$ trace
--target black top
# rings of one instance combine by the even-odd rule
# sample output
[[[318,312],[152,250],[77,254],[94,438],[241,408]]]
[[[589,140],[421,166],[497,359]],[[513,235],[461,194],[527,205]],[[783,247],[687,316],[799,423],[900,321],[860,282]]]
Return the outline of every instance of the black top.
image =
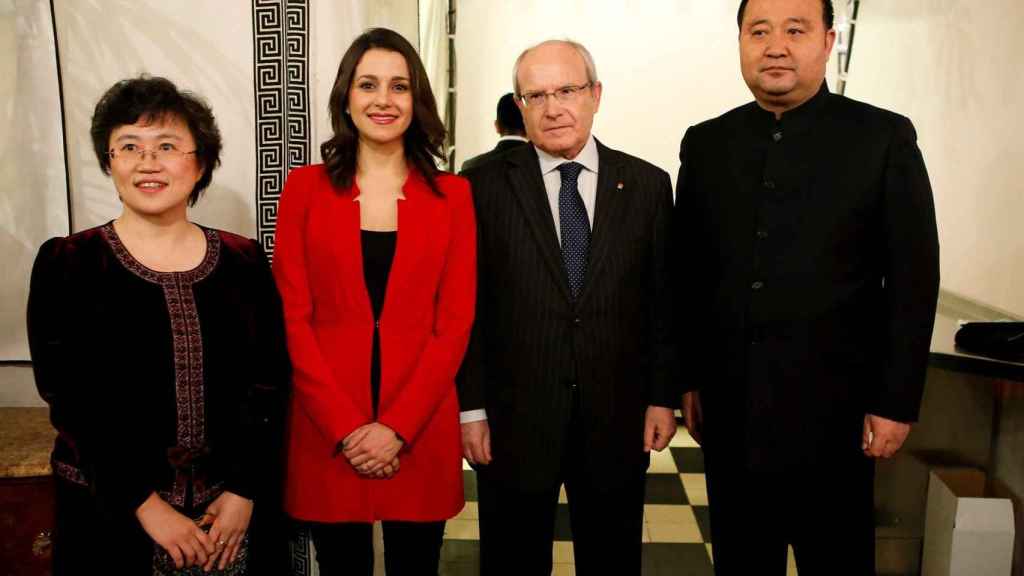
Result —
[[[394,255],[397,238],[397,231],[391,231],[381,232],[377,231],[361,230],[361,237],[364,277],[374,317],[379,320],[383,308],[388,279]],[[374,411],[376,413],[379,398],[380,380],[380,354],[379,331],[375,329],[371,361],[371,388]]]

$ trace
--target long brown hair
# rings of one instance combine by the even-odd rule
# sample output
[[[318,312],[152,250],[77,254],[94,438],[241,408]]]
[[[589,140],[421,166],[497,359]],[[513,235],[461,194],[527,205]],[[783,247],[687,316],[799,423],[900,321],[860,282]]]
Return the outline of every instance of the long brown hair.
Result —
[[[334,135],[320,146],[321,155],[333,185],[338,189],[351,187],[356,171],[359,134],[351,118],[345,112],[356,67],[363,56],[369,49],[382,49],[402,54],[410,72],[411,93],[413,98],[413,119],[403,136],[404,152],[407,161],[422,174],[433,191],[440,194],[435,181],[438,169],[434,160],[445,158],[442,151],[446,130],[438,114],[436,104],[425,69],[416,51],[406,39],[394,31],[383,28],[371,28],[355,39],[341,60],[328,105]]]

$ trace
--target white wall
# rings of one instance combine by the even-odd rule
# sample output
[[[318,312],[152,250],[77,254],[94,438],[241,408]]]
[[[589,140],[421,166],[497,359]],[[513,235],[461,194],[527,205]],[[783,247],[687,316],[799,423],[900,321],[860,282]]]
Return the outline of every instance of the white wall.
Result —
[[[0,407],[40,407],[46,405],[37,392],[31,366],[26,364],[5,364],[0,367]]]
[[[1024,4],[1017,0],[869,0],[861,3],[847,95],[908,115],[917,126],[919,141],[930,172],[938,214],[943,288],[1024,317],[1024,236],[1021,232],[1024,215],[1024,187],[1021,176],[1024,154],[1020,143],[1024,130],[1024,75],[1024,42],[1018,30],[1024,22]]]

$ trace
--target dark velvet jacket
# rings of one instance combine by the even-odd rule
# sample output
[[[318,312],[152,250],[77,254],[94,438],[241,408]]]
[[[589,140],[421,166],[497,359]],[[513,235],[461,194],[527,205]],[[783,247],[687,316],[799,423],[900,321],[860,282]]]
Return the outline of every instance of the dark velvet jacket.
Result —
[[[812,461],[825,453],[859,454],[865,412],[900,421],[916,421],[923,387],[939,282],[938,240],[931,189],[912,123],[903,116],[830,93],[824,84],[816,96],[780,118],[752,103],[690,128],[683,139],[674,223],[676,263],[684,315],[678,318],[688,388],[700,388],[705,410],[705,450],[746,457],[749,463],[778,462],[780,458]]]
[[[51,407],[51,421],[59,433],[53,455],[55,475],[90,488],[103,512],[126,518],[154,491],[182,512],[194,515],[225,490],[256,500],[274,496],[274,478],[280,475],[284,397],[289,379],[280,302],[264,252],[257,242],[228,233],[204,228],[208,248],[203,262],[190,272],[159,273],[142,266],[125,250],[111,223],[64,238],[52,238],[41,247],[32,272],[28,312],[29,340],[38,390]]]

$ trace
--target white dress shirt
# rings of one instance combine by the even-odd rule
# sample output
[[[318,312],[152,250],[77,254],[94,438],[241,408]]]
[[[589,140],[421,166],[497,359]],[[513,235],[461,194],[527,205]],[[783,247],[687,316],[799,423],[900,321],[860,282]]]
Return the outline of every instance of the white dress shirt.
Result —
[[[592,230],[596,205],[599,157],[594,137],[590,135],[582,150],[574,159],[567,159],[552,155],[534,146],[538,156],[540,169],[554,222],[554,228],[559,241],[561,243],[559,200],[559,194],[561,186],[561,174],[558,168],[563,163],[575,161],[584,167],[576,181]],[[460,423],[466,423],[484,420],[488,417],[485,409],[477,409],[460,412]]]
[[[505,135],[499,137],[498,142],[509,141],[528,142],[528,139],[522,136],[517,135],[513,134]]]

